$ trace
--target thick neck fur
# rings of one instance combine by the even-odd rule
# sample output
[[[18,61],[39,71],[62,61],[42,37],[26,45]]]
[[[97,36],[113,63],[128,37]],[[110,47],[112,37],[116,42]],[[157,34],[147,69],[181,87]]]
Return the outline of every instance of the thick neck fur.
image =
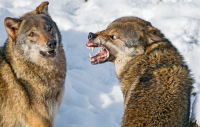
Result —
[[[115,67],[115,71],[118,78],[120,78],[120,75],[124,68],[127,64],[128,63],[133,59],[133,57],[127,56],[119,56],[121,57],[117,57],[113,63],[114,63]]]
[[[115,66],[115,68],[116,74],[121,83],[121,86],[124,93],[129,87],[128,85],[124,86],[123,83],[124,81],[128,81],[129,83],[127,84],[131,84],[132,83],[136,75],[134,74],[142,74],[146,71],[144,70],[152,67],[170,65],[184,65],[183,59],[179,54],[176,49],[177,48],[172,48],[170,43],[168,42],[161,42],[156,44],[148,46],[145,53],[141,55],[133,57],[123,56],[116,58],[117,59],[113,62]]]

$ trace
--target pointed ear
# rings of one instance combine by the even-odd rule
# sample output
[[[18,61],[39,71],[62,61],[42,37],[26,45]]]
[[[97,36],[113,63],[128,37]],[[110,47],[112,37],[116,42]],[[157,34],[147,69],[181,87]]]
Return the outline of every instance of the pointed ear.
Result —
[[[36,9],[34,12],[36,12],[38,14],[44,14],[50,17],[50,16],[48,12],[48,7],[49,3],[47,0],[46,2],[42,2]]]
[[[159,30],[155,28],[150,26],[149,28],[148,26],[148,34],[149,36],[147,44],[149,45],[155,42],[158,42],[163,40],[164,38],[164,36]]]
[[[16,38],[16,36],[18,33],[20,25],[22,21],[22,20],[14,18],[7,17],[6,19],[5,17],[4,24],[6,29],[10,37],[14,38],[12,39]]]

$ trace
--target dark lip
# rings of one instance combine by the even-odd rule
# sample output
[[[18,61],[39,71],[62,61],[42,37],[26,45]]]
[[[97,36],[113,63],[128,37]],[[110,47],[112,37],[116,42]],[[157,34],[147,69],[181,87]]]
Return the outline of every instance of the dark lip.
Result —
[[[93,42],[93,38],[91,41],[91,39],[87,41],[86,46],[87,47],[102,47],[102,45],[96,44]]]
[[[54,58],[56,55],[56,49],[52,49],[54,50],[44,51],[40,51],[40,54],[44,57],[50,57]]]
[[[91,61],[91,64],[94,65],[95,65],[107,62],[108,60],[108,59],[107,57],[104,61],[94,62]]]

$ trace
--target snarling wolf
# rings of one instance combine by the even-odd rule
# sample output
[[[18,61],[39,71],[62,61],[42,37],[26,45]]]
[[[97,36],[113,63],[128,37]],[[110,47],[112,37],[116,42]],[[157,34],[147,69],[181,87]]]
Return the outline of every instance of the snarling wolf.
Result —
[[[0,48],[0,127],[52,127],[59,107],[62,101],[63,96],[64,92],[64,84],[66,72],[66,61],[64,51],[62,47],[61,40],[61,35],[55,23],[50,16],[48,12],[48,2],[43,2],[33,11],[26,14],[19,18],[12,18],[8,17],[4,20],[4,24],[8,34],[8,38],[4,46]]]
[[[86,45],[88,47],[92,47],[93,50],[96,47],[102,47],[101,51],[94,56],[89,57],[93,65],[109,61],[114,63],[116,74],[120,82],[124,98],[124,112],[122,124],[122,127],[184,127],[189,123],[190,103],[190,97],[193,80],[191,77],[190,72],[182,57],[177,50],[171,43],[160,31],[151,25],[151,23],[135,17],[123,17],[114,21],[103,31],[95,33],[89,33],[88,38],[89,40]]]

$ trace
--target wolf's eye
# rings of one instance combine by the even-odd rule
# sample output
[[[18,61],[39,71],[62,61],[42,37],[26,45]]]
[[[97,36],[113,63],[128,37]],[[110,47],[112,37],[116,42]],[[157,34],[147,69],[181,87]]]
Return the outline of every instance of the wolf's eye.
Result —
[[[153,34],[157,34],[157,32],[153,30],[151,30],[150,33]]]
[[[32,32],[28,35],[31,37],[32,37],[36,34],[33,32]]]
[[[111,35],[110,37],[115,40],[116,39],[118,38],[114,35]]]
[[[52,28],[53,27],[48,27],[47,31],[48,30],[50,32]]]

